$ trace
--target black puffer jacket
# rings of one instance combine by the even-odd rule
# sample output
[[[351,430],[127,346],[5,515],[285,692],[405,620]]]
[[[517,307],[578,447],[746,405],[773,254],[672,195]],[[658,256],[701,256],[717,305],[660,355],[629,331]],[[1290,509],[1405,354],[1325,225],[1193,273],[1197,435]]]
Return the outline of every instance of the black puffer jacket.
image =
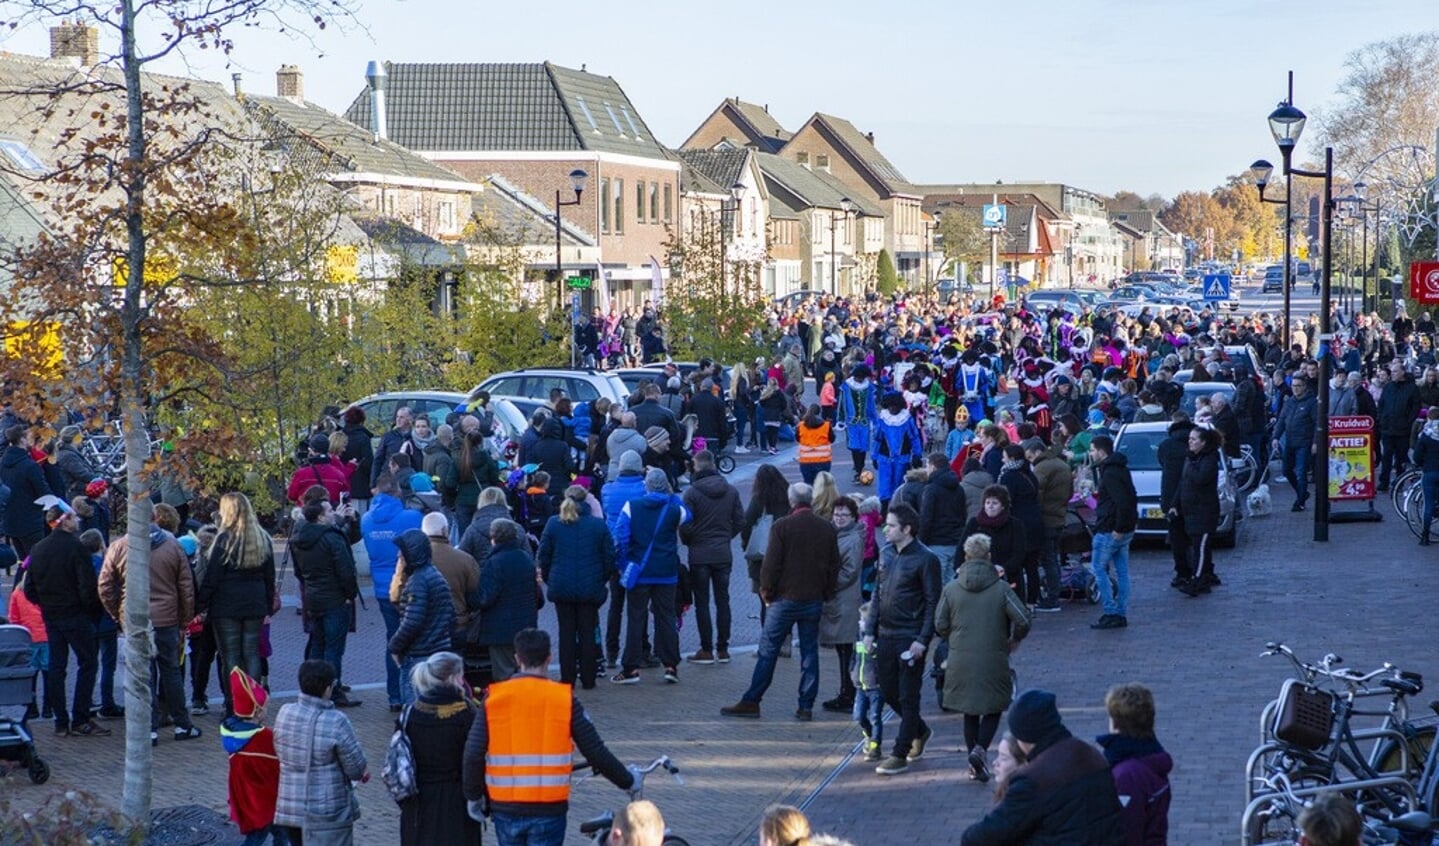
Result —
[[[1044,527],[1043,513],[1040,504],[1037,478],[1026,464],[1015,468],[1002,470],[997,481],[1009,491],[1011,502],[1011,514],[1031,537],[1043,537]]]
[[[688,550],[688,560],[693,563],[732,563],[731,541],[744,526],[744,512],[737,489],[715,470],[706,470],[695,474],[693,482],[682,494],[683,505],[691,511],[692,519],[680,527],[680,535]]]
[[[327,524],[305,522],[297,529],[290,543],[290,551],[296,576],[304,588],[304,606],[307,613],[313,615],[341,608],[358,593],[355,563],[350,547],[341,531]]]
[[[10,488],[11,493],[5,510],[3,527],[5,535],[22,539],[37,538],[45,532],[44,509],[34,504],[35,500],[52,493],[51,489],[41,468],[23,447],[9,446],[0,458],[0,482]]]
[[[1165,514],[1177,504],[1180,483],[1188,453],[1188,437],[1195,425],[1190,421],[1177,421],[1168,426],[1168,437],[1157,447],[1157,458],[1161,468],[1161,484],[1160,505]]]
[[[1178,508],[1185,524],[1185,530],[1191,537],[1218,530],[1220,519],[1220,506],[1218,490],[1219,449],[1207,448],[1198,453],[1189,453],[1185,461],[1178,496]]]
[[[275,562],[272,549],[266,549],[261,566],[246,568],[236,567],[239,556],[237,540],[229,531],[221,531],[211,550],[197,597],[197,610],[208,611],[210,619],[227,618],[262,618],[269,615],[276,588]]]
[[[1125,843],[1120,806],[1108,763],[1099,751],[1064,731],[1062,739],[1035,747],[1030,762],[1014,772],[1005,796],[985,817],[964,831],[960,846],[998,846],[1021,843],[1030,846],[1120,846]]]
[[[451,636],[455,620],[455,610],[448,584],[433,564],[431,541],[421,530],[411,529],[402,533],[395,542],[405,563],[405,577],[401,591],[400,603],[402,614],[399,626],[387,645],[390,654],[414,658],[425,657],[451,648]]]
[[[920,526],[920,540],[927,545],[957,546],[963,537],[967,516],[966,498],[958,477],[950,468],[946,467],[931,474],[921,493]]]

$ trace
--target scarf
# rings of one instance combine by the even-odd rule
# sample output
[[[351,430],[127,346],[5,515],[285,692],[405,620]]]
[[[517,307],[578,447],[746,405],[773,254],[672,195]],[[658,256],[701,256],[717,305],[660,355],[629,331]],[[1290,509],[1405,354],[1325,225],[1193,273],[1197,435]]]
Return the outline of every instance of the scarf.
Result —
[[[422,438],[417,434],[412,432],[411,439],[417,449],[422,452],[436,442],[436,436],[433,432],[428,438]]]
[[[1026,463],[1024,459],[1015,459],[1011,460],[1004,460],[1001,466],[1003,471],[1016,471],[1023,467]]]
[[[982,508],[976,516],[976,522],[981,528],[988,529],[997,529],[1003,527],[1009,520],[1009,513],[1007,509],[1001,511],[999,515],[991,518],[985,510]]]

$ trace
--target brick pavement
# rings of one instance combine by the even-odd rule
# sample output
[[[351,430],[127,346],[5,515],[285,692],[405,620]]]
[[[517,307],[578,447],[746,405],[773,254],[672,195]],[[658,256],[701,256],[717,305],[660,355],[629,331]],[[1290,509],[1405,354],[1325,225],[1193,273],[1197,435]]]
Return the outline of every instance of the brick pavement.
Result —
[[[1014,658],[1022,685],[1043,685],[1057,692],[1066,719],[1079,736],[1091,737],[1104,729],[1102,694],[1114,681],[1141,680],[1154,687],[1159,707],[1159,735],[1176,759],[1171,843],[1236,843],[1244,761],[1255,741],[1258,712],[1287,676],[1288,664],[1256,658],[1266,640],[1283,639],[1305,658],[1333,650],[1366,669],[1385,659],[1435,677],[1428,642],[1413,636],[1410,620],[1424,619],[1427,555],[1393,516],[1382,524],[1333,526],[1329,545],[1311,544],[1311,513],[1289,514],[1290,493],[1275,486],[1276,514],[1243,523],[1238,550],[1217,552],[1218,569],[1226,584],[1208,597],[1189,599],[1168,588],[1168,551],[1150,544],[1132,556],[1133,592],[1130,629],[1098,633],[1087,628],[1099,611],[1082,604],[1037,619],[1034,633]],[[682,667],[679,687],[664,686],[653,671],[636,687],[601,686],[583,697],[603,735],[622,759],[641,760],[664,751],[674,757],[686,774],[686,787],[654,778],[650,792],[677,831],[698,846],[751,843],[759,814],[771,802],[804,803],[817,828],[841,834],[860,844],[885,842],[899,831],[914,844],[950,842],[986,808],[989,790],[965,780],[958,717],[940,714],[927,685],[925,712],[938,731],[930,753],[905,776],[884,780],[858,759],[841,766],[858,733],[840,716],[818,713],[814,724],[790,720],[798,661],[782,659],[760,722],[720,719],[716,708],[737,698],[748,682],[752,660],[746,652],[728,666]],[[208,735],[192,745],[163,740],[155,753],[155,807],[194,803],[224,810],[224,762],[213,716],[197,719]],[[118,802],[123,754],[122,738],[55,740],[38,721],[41,748],[56,774],[50,786],[35,788],[22,779],[5,787],[40,797],[72,785],[91,789],[106,801]],[[377,774],[392,720],[382,706],[382,626],[372,604],[347,652],[347,672],[368,704],[350,712]],[[359,788],[365,815],[358,825],[359,843],[393,843],[397,813],[377,781]],[[303,640],[296,617],[283,613],[276,623],[275,687],[289,688]],[[743,578],[732,581],[736,645],[752,644],[758,633],[755,602]],[[575,788],[571,824],[622,799],[607,784],[591,782]],[[832,695],[836,679],[831,655],[821,663],[821,698]],[[744,491],[756,461],[751,456],[732,477]],[[681,635],[684,650],[695,648],[691,615]],[[915,820],[895,811],[900,803],[926,809]],[[836,450],[838,478],[848,479],[847,456]],[[791,460],[786,475],[799,476]]]

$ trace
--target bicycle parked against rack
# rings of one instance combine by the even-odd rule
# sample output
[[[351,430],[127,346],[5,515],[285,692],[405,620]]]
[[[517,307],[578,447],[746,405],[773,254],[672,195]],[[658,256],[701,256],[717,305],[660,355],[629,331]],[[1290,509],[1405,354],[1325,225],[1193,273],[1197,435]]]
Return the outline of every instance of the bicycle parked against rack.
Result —
[[[1303,663],[1283,644],[1269,642],[1263,656],[1284,655],[1293,663],[1298,676],[1284,683],[1279,698],[1266,705],[1261,718],[1261,745],[1250,754],[1246,770],[1246,809],[1242,823],[1246,843],[1266,842],[1275,833],[1271,826],[1288,826],[1282,803],[1273,802],[1274,777],[1280,775],[1304,795],[1321,788],[1341,790],[1375,818],[1391,818],[1417,809],[1434,810],[1439,784],[1439,766],[1434,741],[1438,718],[1408,719],[1407,697],[1423,691],[1421,675],[1402,671],[1387,663],[1368,674],[1337,666],[1342,659],[1330,653],[1316,664]],[[1384,718],[1377,728],[1352,728],[1352,718],[1377,715]],[[1384,710],[1362,709],[1356,702],[1383,695],[1390,698]],[[1360,741],[1374,741],[1367,755],[1359,748]]]
[[[1246,828],[1245,846],[1296,846],[1300,841],[1299,816],[1312,800],[1325,793],[1344,790],[1341,786],[1320,786],[1308,788],[1296,788],[1284,773],[1276,773],[1265,778],[1267,791],[1259,801],[1270,824],[1264,840],[1252,840]],[[1433,821],[1429,814],[1420,810],[1376,820],[1361,815],[1363,822],[1362,843],[1366,846],[1406,846],[1411,843],[1421,842],[1432,827]]]
[[[677,784],[683,785],[684,781],[678,768],[669,757],[662,755],[644,766],[632,765],[628,767],[635,780],[628,792],[631,802],[643,798],[643,786],[646,775],[657,769],[663,769],[673,777]],[[598,816],[580,823],[578,829],[581,835],[590,840],[597,846],[604,846],[613,827],[615,815],[615,811],[608,811]],[[687,841],[676,835],[667,826],[662,842],[663,846],[689,846]],[[572,766],[575,772],[591,766],[587,761],[578,761]],[[594,776],[594,770],[575,781],[576,786]]]

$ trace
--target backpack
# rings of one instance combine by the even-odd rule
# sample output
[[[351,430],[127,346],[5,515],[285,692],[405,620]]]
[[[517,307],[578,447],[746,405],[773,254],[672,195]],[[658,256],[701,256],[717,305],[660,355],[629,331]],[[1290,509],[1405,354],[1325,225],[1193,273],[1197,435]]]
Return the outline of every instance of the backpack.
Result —
[[[406,731],[412,706],[406,706],[401,714],[400,723],[392,735],[387,748],[385,764],[382,773],[382,779],[391,796],[397,803],[405,801],[418,795],[419,791],[414,753]]]

